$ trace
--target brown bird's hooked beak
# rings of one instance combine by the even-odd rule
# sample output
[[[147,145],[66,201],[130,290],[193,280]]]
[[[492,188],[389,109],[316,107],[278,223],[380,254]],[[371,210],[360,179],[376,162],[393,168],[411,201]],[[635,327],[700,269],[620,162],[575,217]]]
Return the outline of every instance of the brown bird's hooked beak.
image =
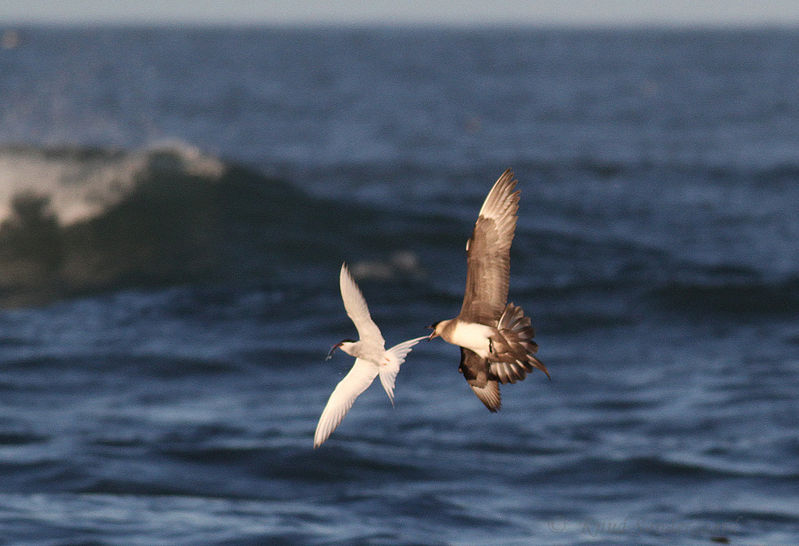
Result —
[[[426,341],[429,341],[439,336],[440,335],[435,332],[436,324],[433,324],[425,327],[428,329],[431,329],[432,331],[427,338]]]
[[[344,341],[339,342],[333,346],[332,346],[327,355],[325,358],[325,361],[330,360],[332,357],[336,349],[340,348]]]

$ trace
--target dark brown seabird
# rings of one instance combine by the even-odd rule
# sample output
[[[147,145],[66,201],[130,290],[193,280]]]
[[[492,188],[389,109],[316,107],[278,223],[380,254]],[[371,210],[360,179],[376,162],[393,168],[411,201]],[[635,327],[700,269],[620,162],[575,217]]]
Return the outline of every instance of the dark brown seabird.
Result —
[[[467,242],[467,281],[462,307],[458,317],[433,324],[429,340],[439,336],[449,343],[461,346],[461,359],[459,369],[477,396],[491,412],[496,412],[501,406],[499,383],[515,383],[537,368],[549,376],[547,369],[534,355],[538,349],[530,319],[519,306],[507,302],[509,282],[510,250],[515,231],[520,192],[514,191],[517,182],[509,168],[499,177],[483,203],[471,237]]]

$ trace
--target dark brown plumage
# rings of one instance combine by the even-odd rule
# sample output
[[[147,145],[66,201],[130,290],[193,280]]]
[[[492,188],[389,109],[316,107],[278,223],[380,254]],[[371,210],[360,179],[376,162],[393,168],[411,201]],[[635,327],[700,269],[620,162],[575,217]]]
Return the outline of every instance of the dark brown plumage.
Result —
[[[499,383],[515,383],[537,368],[550,376],[545,366],[534,356],[538,349],[530,319],[519,306],[507,302],[510,266],[510,250],[515,231],[520,194],[515,188],[518,182],[509,168],[498,179],[487,196],[481,209],[472,234],[467,243],[467,280],[462,307],[458,316],[435,324],[430,339],[440,335],[446,342],[461,346],[461,360],[459,369],[475,393],[491,412],[496,412],[501,406]]]

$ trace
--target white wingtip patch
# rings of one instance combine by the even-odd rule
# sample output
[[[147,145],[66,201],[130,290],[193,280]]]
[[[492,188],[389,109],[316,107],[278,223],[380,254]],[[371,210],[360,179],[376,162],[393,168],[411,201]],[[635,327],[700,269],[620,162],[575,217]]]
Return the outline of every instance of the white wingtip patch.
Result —
[[[486,218],[497,219],[501,218],[507,214],[508,209],[518,203],[518,192],[515,200],[513,191],[518,181],[514,179],[514,174],[511,169],[507,169],[496,181],[486,198],[480,210],[478,215]]]

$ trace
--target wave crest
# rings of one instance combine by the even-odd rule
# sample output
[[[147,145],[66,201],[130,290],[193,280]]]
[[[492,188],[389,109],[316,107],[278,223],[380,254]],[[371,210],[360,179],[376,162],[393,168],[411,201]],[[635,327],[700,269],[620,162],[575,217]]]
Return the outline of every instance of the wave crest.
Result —
[[[37,196],[47,200],[50,212],[60,225],[67,225],[96,216],[122,200],[135,188],[136,181],[144,177],[170,173],[213,179],[224,175],[225,165],[217,158],[204,154],[190,145],[175,141],[166,142],[135,152],[96,149],[70,148],[43,149],[32,147],[8,147],[0,149],[0,222],[14,215],[14,201],[17,196]]]
[[[287,184],[222,161],[179,142],[131,152],[108,150],[63,148],[56,149],[0,148],[0,188],[0,304],[10,305],[36,303],[64,296],[134,285],[157,285],[186,282],[229,274],[233,265],[247,262],[236,254],[245,246],[263,242],[264,224],[270,224],[279,207],[292,208],[285,200],[302,199],[302,195]]]

